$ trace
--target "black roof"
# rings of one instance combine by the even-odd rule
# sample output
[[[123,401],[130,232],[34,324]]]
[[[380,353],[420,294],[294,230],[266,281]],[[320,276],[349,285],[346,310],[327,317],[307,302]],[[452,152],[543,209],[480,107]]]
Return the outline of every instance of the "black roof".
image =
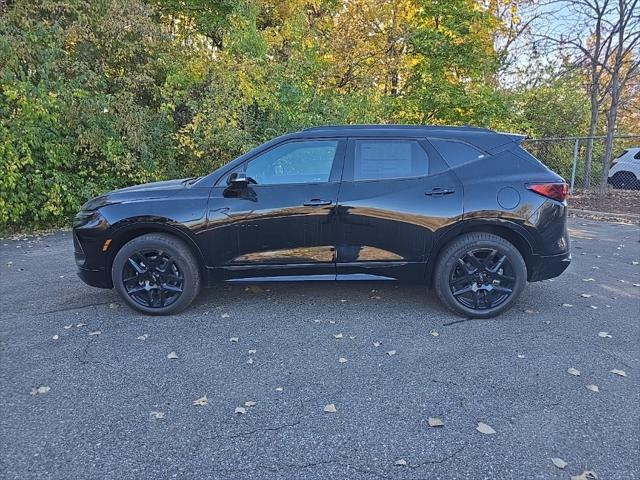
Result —
[[[417,125],[352,125],[346,124],[344,125],[327,125],[308,128],[288,135],[285,137],[302,138],[343,137],[367,137],[371,136],[378,137],[417,137],[451,139],[469,143],[483,150],[487,151],[510,142],[520,140],[524,137],[520,135],[498,133],[487,128],[468,126],[439,126]]]

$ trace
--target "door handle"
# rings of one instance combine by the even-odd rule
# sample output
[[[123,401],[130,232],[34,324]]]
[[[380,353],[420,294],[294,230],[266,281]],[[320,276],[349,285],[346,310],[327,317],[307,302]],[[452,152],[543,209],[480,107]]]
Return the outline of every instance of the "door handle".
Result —
[[[435,187],[430,190],[432,191],[425,192],[425,195],[430,196],[440,196],[452,194],[456,191],[455,190],[441,187]]]
[[[330,200],[315,199],[311,199],[311,200],[305,202],[303,206],[310,206],[314,207],[319,206],[324,206],[331,205],[333,202]]]

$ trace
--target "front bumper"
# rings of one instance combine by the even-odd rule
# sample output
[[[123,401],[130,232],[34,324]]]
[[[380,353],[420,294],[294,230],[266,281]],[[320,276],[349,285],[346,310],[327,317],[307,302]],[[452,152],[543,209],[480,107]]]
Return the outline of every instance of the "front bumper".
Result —
[[[107,260],[108,256],[102,251],[102,247],[107,237],[108,224],[98,212],[80,212],[74,220],[73,237],[74,255],[76,264],[78,269],[77,273],[82,281],[91,286],[102,288],[113,288]]]
[[[548,256],[541,256],[533,255],[528,264],[528,282],[534,282],[556,277],[563,273],[569,266],[572,258],[570,250],[560,254]]]
[[[101,288],[113,288],[112,282],[110,276],[106,273],[104,269],[93,270],[85,268],[79,267],[77,273],[80,279],[85,283],[91,286]]]

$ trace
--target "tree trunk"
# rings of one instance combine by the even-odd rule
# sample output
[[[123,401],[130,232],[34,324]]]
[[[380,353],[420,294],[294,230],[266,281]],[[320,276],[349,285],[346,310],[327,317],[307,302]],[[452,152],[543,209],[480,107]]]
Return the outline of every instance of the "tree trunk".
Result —
[[[611,102],[607,117],[607,128],[605,146],[605,153],[603,159],[603,169],[600,187],[600,194],[603,195],[607,192],[608,186],[608,178],[613,150],[613,143],[616,125],[620,93],[620,89],[618,69],[615,69],[612,76],[611,83]]]
[[[595,74],[592,78],[592,82],[590,95],[591,107],[591,112],[588,136],[591,137],[595,136],[597,129],[597,125],[599,113],[598,90],[600,80],[599,78],[599,74]],[[590,138],[587,140],[583,187],[588,190],[591,185],[591,172],[594,140]]]

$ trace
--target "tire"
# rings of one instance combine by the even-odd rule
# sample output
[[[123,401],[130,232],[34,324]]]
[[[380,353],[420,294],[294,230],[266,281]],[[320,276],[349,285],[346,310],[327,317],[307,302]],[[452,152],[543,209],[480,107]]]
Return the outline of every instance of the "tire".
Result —
[[[522,256],[515,246],[501,237],[486,233],[469,233],[456,238],[444,248],[439,257],[434,274],[434,287],[439,298],[449,309],[458,314],[470,318],[490,318],[498,315],[512,307],[523,291],[527,277],[526,265]]]
[[[636,190],[640,189],[640,182],[632,172],[625,171],[616,172],[609,180],[609,183],[616,189],[632,190]]]
[[[112,280],[115,288],[126,303],[136,310],[149,315],[168,315],[177,313],[188,307],[199,293],[201,286],[200,270],[198,264],[191,251],[183,241],[170,234],[152,233],[140,236],[126,243],[116,254],[112,267]]]

